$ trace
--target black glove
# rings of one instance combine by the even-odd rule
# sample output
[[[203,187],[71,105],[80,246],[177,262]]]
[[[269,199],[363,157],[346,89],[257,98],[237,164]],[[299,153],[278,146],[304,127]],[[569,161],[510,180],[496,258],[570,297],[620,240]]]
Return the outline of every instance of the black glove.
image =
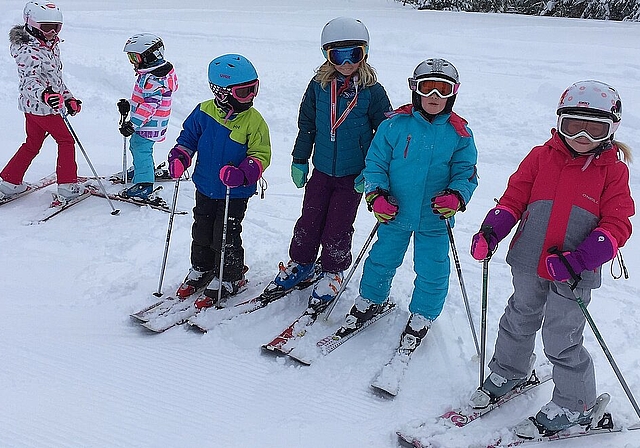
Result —
[[[133,125],[131,121],[126,121],[120,126],[119,131],[124,137],[128,137],[134,134],[135,130]]]
[[[120,99],[117,104],[117,105],[119,112],[122,116],[127,116],[130,111],[130,104],[128,100],[124,99]]]
[[[81,107],[82,101],[75,98],[70,98],[64,101],[64,103],[68,114],[72,116],[73,116],[80,112],[81,111]]]

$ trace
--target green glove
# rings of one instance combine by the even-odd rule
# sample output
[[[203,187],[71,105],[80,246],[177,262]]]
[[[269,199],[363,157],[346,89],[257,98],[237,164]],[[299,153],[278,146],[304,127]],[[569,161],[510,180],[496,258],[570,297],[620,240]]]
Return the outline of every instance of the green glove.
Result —
[[[293,162],[291,166],[291,177],[293,181],[297,188],[302,188],[306,184],[309,168],[309,163],[297,163]]]
[[[365,185],[365,179],[363,175],[359,174],[354,180],[354,189],[356,192],[361,194],[364,193]]]

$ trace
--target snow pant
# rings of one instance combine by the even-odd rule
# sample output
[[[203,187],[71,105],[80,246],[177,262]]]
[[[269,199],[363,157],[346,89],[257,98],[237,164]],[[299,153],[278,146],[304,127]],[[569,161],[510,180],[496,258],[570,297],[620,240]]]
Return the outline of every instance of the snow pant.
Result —
[[[56,168],[57,182],[61,184],[77,182],[77,167],[75,159],[75,144],[74,139],[61,116],[56,114],[42,116],[25,113],[25,120],[26,140],[0,173],[3,180],[13,184],[21,184],[26,172],[33,160],[39,153],[47,135],[52,135],[58,146],[58,152]]]
[[[583,345],[583,332],[586,321],[573,293],[567,284],[549,281],[532,274],[525,274],[512,268],[514,292],[509,300],[499,324],[499,330],[493,357],[489,364],[490,370],[508,379],[522,378],[527,375],[531,356],[534,350],[536,334],[541,327],[545,354],[553,365],[553,378],[555,385],[552,399],[555,404],[573,411],[583,411],[590,408],[595,404],[596,390],[594,365],[588,352]],[[587,305],[591,298],[591,289],[576,287],[575,292]]]
[[[155,169],[153,155],[153,151],[154,141],[142,137],[136,133],[133,133],[130,138],[130,144],[129,148],[133,158],[134,174],[133,183],[153,183],[155,179]]]
[[[444,231],[414,232],[410,230],[403,230],[396,226],[383,224],[378,227],[377,239],[373,245],[364,264],[359,290],[361,296],[371,302],[379,304],[388,299],[392,281],[397,269],[402,263],[412,235],[414,240],[414,251],[413,258],[415,275],[414,288],[409,308],[410,312],[422,315],[428,319],[435,320],[441,313],[448,290],[450,269],[448,233]]]
[[[315,169],[306,185],[301,217],[296,222],[289,252],[290,259],[301,264],[307,264],[315,261],[321,244],[322,246],[320,261],[324,272],[340,272],[346,270],[351,264],[352,259],[351,248],[354,229],[353,226],[362,194],[355,191],[354,186],[355,175],[340,177],[331,177]]]
[[[219,275],[225,210],[225,199],[212,199],[196,191],[196,202],[193,210],[194,218],[192,229],[191,262],[193,268],[200,271],[207,271],[214,270],[216,277]],[[227,231],[225,243],[225,255],[223,271],[223,281],[235,281],[241,279],[244,271],[244,251],[241,237],[242,225],[248,202],[248,198],[229,199]]]

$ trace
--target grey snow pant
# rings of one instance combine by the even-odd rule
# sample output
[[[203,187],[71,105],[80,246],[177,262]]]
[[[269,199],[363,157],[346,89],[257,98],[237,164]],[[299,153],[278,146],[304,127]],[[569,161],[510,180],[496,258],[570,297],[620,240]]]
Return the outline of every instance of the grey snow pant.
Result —
[[[581,412],[595,405],[596,389],[594,365],[588,352],[583,345],[583,332],[586,320],[568,284],[549,281],[541,278],[536,275],[524,274],[512,268],[514,292],[509,299],[500,323],[494,354],[489,364],[490,370],[508,379],[522,378],[527,375],[531,356],[534,350],[537,331],[542,327],[542,338],[545,354],[553,365],[553,380],[555,384],[552,401],[562,407]],[[574,291],[587,305],[591,298],[591,290],[578,287]]]

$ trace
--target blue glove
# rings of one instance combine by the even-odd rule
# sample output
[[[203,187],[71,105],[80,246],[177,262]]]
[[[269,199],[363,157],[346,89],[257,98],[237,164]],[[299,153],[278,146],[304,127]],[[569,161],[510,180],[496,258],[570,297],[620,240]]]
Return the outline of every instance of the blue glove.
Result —
[[[293,162],[291,166],[291,177],[293,181],[297,188],[302,188],[306,184],[309,168],[309,163],[297,163]]]
[[[364,193],[365,185],[365,179],[363,175],[364,174],[359,174],[354,180],[354,189],[356,192],[361,194]]]

